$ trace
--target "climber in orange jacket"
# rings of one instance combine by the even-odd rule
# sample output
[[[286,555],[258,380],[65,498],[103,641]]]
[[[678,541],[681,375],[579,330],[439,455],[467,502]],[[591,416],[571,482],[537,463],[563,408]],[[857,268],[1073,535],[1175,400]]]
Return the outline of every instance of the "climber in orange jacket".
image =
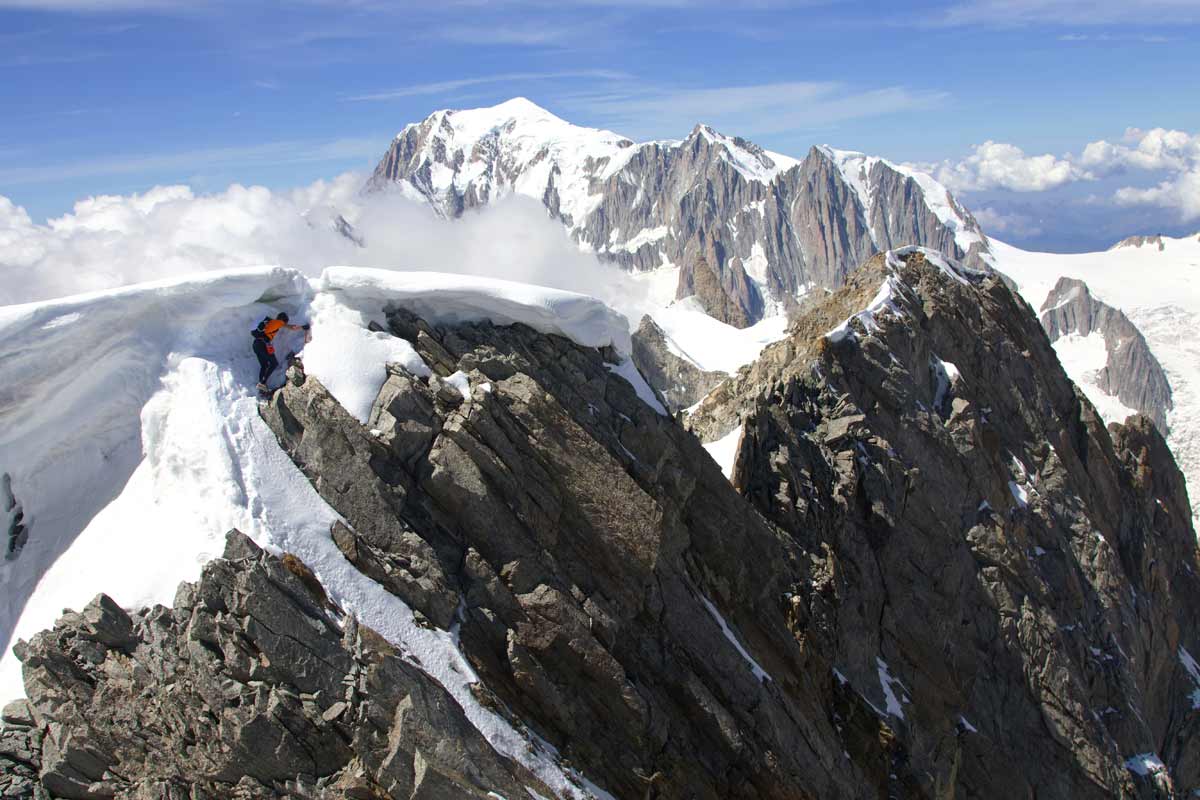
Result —
[[[280,312],[275,319],[264,318],[252,332],[253,342],[253,350],[259,362],[260,368],[257,387],[259,391],[264,393],[268,392],[267,381],[270,376],[279,365],[272,342],[276,335],[285,327],[290,330],[309,330],[309,325],[300,326],[289,324],[289,316],[284,312]]]

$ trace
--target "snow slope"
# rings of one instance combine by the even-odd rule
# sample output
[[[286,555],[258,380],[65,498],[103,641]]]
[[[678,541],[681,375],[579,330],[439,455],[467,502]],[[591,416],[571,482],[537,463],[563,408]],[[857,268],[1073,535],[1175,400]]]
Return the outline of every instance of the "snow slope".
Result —
[[[689,297],[651,312],[653,320],[666,333],[668,346],[674,354],[690,361],[701,369],[735,373],[741,367],[755,360],[766,345],[784,337],[787,321],[785,314],[766,318],[750,327],[739,329],[715,319],[706,313],[695,298]]]
[[[990,239],[997,268],[1015,280],[1024,299],[1037,311],[1060,276],[1084,280],[1097,298],[1123,311],[1146,338],[1150,348],[1163,367],[1171,387],[1174,407],[1168,416],[1169,445],[1187,479],[1194,523],[1200,526],[1200,235],[1181,238],[1162,237],[1161,243],[1124,244],[1102,252],[1079,254],[1033,253]],[[1109,421],[1119,421],[1125,409],[1112,406],[1115,399],[1101,393],[1087,375],[1104,364],[1102,352],[1069,338],[1055,345],[1067,371]]]
[[[307,283],[295,273],[274,268],[212,273],[191,280],[163,282],[36,304],[0,307],[0,473],[10,476],[12,496],[22,505],[30,538],[17,557],[0,563],[0,641],[6,645],[0,664],[4,687],[11,695],[17,688],[8,638],[40,579],[102,510],[112,505],[128,483],[139,490],[146,476],[130,481],[143,460],[143,438],[152,446],[160,432],[171,426],[171,414],[153,399],[165,391],[179,391],[178,400],[202,403],[177,387],[190,381],[191,357],[222,364],[251,380],[256,374],[255,361],[246,344],[249,331],[264,314],[282,307],[294,312],[307,293]],[[100,540],[74,571],[65,573],[63,585],[77,589],[84,603],[95,593],[91,579],[98,576],[132,603],[145,599],[140,590],[106,569],[127,558],[138,571],[150,572],[134,550],[116,549]],[[46,595],[47,606],[28,606],[40,629],[68,605]],[[164,470],[184,473],[190,467],[178,454],[154,452]],[[175,582],[179,563],[172,557],[162,564],[163,580]],[[293,302],[269,306],[264,301],[285,297]],[[195,551],[208,546],[189,538],[188,547]],[[178,526],[160,531],[169,542]],[[109,515],[118,527],[123,520],[115,510]],[[196,451],[195,460],[209,457]]]
[[[405,604],[351,566],[333,544],[328,527],[337,518],[282,450],[259,417],[255,389],[257,364],[249,348],[249,331],[262,316],[286,309],[295,321],[313,319],[313,338],[306,347],[300,333],[280,334],[277,350],[303,349],[306,369],[363,420],[391,361],[419,375],[430,370],[406,342],[365,329],[387,303],[396,303],[441,322],[488,320],[501,324],[520,323],[591,346],[613,345],[621,356],[629,353],[628,322],[597,300],[568,292],[464,276],[336,268],[312,281],[289,269],[263,268],[217,273],[0,310],[0,404],[6,422],[0,430],[0,468],[25,512],[30,537],[22,550],[0,566],[0,692],[6,698],[22,695],[19,666],[8,645],[53,624],[64,608],[80,608],[102,590],[126,607],[171,603],[179,581],[197,579],[202,564],[221,553],[225,531],[235,526],[271,552],[291,551],[312,568],[336,603],[384,635],[447,689],[495,748],[534,770],[561,798],[608,796],[559,763],[551,746],[523,734],[476,701],[468,686],[478,678],[458,650],[453,633],[419,627]],[[627,358],[613,369],[654,399]]]

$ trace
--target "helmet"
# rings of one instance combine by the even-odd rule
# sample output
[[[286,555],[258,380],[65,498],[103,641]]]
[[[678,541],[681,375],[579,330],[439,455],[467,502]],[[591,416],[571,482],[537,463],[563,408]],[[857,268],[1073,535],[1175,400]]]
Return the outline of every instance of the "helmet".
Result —
[[[289,315],[285,312],[280,312],[277,316],[277,320],[287,323],[289,320]]]

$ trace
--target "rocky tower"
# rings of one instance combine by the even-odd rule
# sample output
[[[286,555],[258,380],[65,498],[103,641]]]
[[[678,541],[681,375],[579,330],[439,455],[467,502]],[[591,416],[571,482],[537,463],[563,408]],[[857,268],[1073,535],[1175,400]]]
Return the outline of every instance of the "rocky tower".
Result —
[[[991,259],[987,241],[974,218],[940,185],[927,176],[880,159],[825,147],[813,147],[802,161],[767,151],[748,141],[699,125],[683,141],[637,143],[616,134],[573,126],[522,98],[492,108],[439,112],[399,133],[366,186],[369,191],[392,189],[426,200],[446,216],[456,216],[513,192],[541,200],[581,246],[631,271],[678,267],[677,297],[696,296],[711,315],[741,328],[792,302],[814,288],[839,288],[847,274],[873,254],[899,245],[922,244],[981,268]]]
[[[611,368],[615,356],[517,325],[433,327],[400,308],[378,310],[389,331],[410,341],[436,374],[425,381],[394,367],[364,426],[298,369],[262,413],[286,451],[343,519],[330,533],[349,561],[414,608],[427,626],[454,631],[482,702],[552,745],[565,761],[615,798],[1040,797],[1186,796],[1200,788],[1199,564],[1183,481],[1157,431],[1142,417],[1107,429],[1065,376],[1032,312],[997,278],[914,251],[873,258],[838,292],[811,306],[760,360],[712,392],[687,423],[708,438],[741,427],[731,485],[686,428],[649,408]],[[30,702],[11,706],[3,740],[10,796],[29,796],[35,775],[57,797],[524,797],[556,793],[475,734],[419,653],[399,653],[326,601],[318,580],[294,559],[275,560],[234,534],[225,556],[166,608],[129,615],[102,599],[21,647]],[[471,377],[467,396],[445,378],[457,370]],[[604,796],[582,780],[563,796]]]
[[[1115,396],[1124,404],[1148,416],[1166,437],[1167,433],[1167,415],[1172,407],[1171,390],[1163,369],[1151,351],[1144,337],[1123,312],[1104,303],[1093,296],[1083,281],[1065,277],[1060,279],[1041,306],[1039,318],[1052,342],[1071,334],[1087,337],[1094,332],[1103,337],[1107,356],[1106,363],[1097,376],[1097,384],[1102,391]]]

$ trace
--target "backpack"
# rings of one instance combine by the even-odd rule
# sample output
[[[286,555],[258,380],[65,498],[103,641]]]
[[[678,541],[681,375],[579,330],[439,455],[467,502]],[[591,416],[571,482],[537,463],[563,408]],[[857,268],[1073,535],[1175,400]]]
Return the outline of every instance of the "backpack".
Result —
[[[253,339],[260,340],[265,342],[269,341],[264,329],[266,324],[272,319],[269,317],[265,317],[251,333]]]

